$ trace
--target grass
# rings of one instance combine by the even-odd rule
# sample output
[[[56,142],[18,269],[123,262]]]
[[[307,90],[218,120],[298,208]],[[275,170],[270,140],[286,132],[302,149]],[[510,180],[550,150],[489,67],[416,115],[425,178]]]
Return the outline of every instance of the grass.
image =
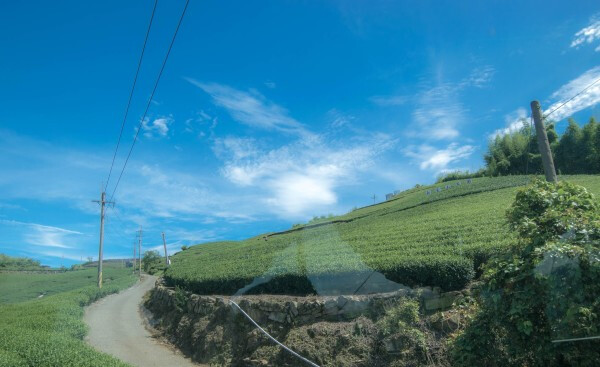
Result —
[[[530,181],[531,177],[523,176],[494,178],[474,178],[471,183],[453,181],[409,190],[398,195],[393,200],[363,208],[314,224],[303,225],[287,231],[259,236],[242,241],[217,242],[194,246],[172,257],[173,264],[165,273],[166,280],[172,285],[180,286],[199,293],[211,294],[233,294],[242,289],[251,293],[273,293],[306,294],[315,292],[314,285],[320,282],[338,283],[339,288],[352,289],[359,279],[375,270],[394,282],[410,286],[423,285],[440,286],[446,290],[459,289],[469,282],[481,264],[515,240],[505,224],[504,213],[513,200],[517,189]],[[600,194],[600,176],[569,176],[562,178],[584,186],[596,194]],[[250,289],[253,282],[260,285]]]
[[[101,290],[96,287],[95,269],[89,269],[57,274],[10,274],[0,273],[0,314],[2,318],[0,325],[0,366],[74,366],[128,366],[122,362],[108,355],[98,352],[83,341],[88,328],[82,321],[83,307],[106,295],[117,292],[132,285],[136,280],[129,269],[106,267],[104,271],[104,285]],[[37,298],[43,292],[46,296]]]

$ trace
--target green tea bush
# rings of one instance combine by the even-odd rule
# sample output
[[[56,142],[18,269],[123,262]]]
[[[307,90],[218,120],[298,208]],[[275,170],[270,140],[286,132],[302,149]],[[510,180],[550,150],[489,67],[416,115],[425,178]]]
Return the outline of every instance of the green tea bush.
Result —
[[[583,187],[565,182],[554,184],[536,180],[533,185],[517,193],[515,201],[506,214],[511,228],[519,234],[519,238],[508,254],[494,259],[486,266],[483,278],[485,283],[480,292],[479,311],[469,326],[454,342],[453,355],[456,366],[486,365],[491,366],[594,366],[600,365],[600,351],[597,340],[588,340],[584,338],[600,335],[600,206],[592,194]],[[575,341],[563,341],[567,339],[580,339]]]
[[[329,283],[339,282],[340,288],[347,287],[347,274],[370,274],[373,270],[382,273],[390,280],[406,286],[439,286],[446,290],[461,289],[476,275],[482,274],[481,266],[492,256],[505,253],[517,238],[517,234],[508,227],[504,214],[510,206],[518,187],[528,184],[532,178],[525,176],[492,178],[474,178],[470,184],[463,180],[412,189],[398,194],[395,198],[380,204],[358,209],[345,215],[325,220],[312,227],[306,225],[282,232],[262,235],[242,241],[217,242],[193,246],[172,256],[172,265],[165,273],[165,278],[170,285],[176,285],[200,294],[232,294],[263,278],[267,283],[247,292],[303,295],[314,292],[310,279],[329,277]],[[600,194],[600,178],[596,176],[574,176],[574,180]]]
[[[87,328],[82,319],[83,307],[106,295],[116,292],[133,284],[136,280],[128,269],[116,269],[106,268],[105,273],[105,286],[101,289],[96,288],[95,279],[86,278],[88,273],[93,273],[93,269],[71,273],[71,277],[79,276],[86,281],[88,285],[62,292],[50,292],[52,295],[20,302],[0,304],[0,314],[2,318],[0,325],[0,366],[34,366],[38,367],[63,366],[67,367],[86,366],[128,366],[115,358],[99,352],[83,341]],[[15,282],[24,287],[35,285],[40,282],[39,276],[51,278],[58,275],[40,275],[34,279],[26,276],[21,279],[13,276],[5,282]],[[46,282],[46,287],[51,291],[53,286],[51,282]]]

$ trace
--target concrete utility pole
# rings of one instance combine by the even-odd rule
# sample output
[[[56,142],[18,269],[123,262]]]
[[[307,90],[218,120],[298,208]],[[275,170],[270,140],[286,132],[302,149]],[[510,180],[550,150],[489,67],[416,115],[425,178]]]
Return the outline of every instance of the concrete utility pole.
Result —
[[[164,249],[166,265],[167,267],[169,266],[169,262],[168,257],[166,244],[165,235],[163,231],[162,233],[163,245]]]
[[[142,262],[141,250],[142,248],[142,227],[140,224],[139,237],[138,241],[139,247],[138,251],[139,261],[139,276],[141,280]]]
[[[112,202],[106,201],[106,194],[102,189],[101,195],[101,199],[92,201],[99,203],[101,208],[100,219],[100,233],[99,246],[98,269],[98,287],[102,289],[102,271],[103,249],[104,229],[105,207],[106,204],[115,204]]]
[[[373,200],[374,205],[376,202],[376,195],[374,194],[372,198]]]
[[[543,120],[541,107],[539,101],[535,100],[531,102],[532,115],[534,120],[538,143],[546,179],[547,181],[556,183],[557,179],[554,165],[549,143]]]
[[[133,274],[135,274],[136,268],[136,241],[134,241],[133,244]]]

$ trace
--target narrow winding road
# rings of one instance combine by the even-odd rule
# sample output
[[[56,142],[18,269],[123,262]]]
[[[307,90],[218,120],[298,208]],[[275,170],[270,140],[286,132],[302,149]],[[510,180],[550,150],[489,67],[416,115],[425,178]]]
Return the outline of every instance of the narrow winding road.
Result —
[[[156,277],[145,275],[142,280],[132,287],[117,294],[111,295],[104,298],[86,308],[84,319],[86,323],[90,328],[86,341],[98,350],[112,355],[132,365],[141,367],[190,366],[200,366],[173,349],[158,342],[146,328],[142,313],[141,306],[142,299],[145,293],[154,287]]]

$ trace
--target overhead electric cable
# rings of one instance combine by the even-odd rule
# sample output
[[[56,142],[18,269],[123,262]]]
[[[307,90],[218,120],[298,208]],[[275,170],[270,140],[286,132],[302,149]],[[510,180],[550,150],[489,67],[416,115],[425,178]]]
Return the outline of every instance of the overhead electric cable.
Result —
[[[569,102],[599,82],[600,82],[600,78],[597,79],[582,90],[557,107],[547,114],[543,116],[543,119],[545,119],[558,110],[563,107]]]
[[[123,119],[118,139],[113,156],[108,176],[104,190],[105,192],[108,187],[114,165],[116,157],[120,144],[124,128],[128,115],[129,110],[139,74],[141,67],[142,62],[154,17],[158,1],[159,0],[155,0],[153,8],[141,52],[132,86],[130,92]]]
[[[111,195],[111,200],[112,200],[120,182],[136,142],[140,131],[145,120],[150,106],[157,88],[165,67],[170,54],[177,35],[189,4],[190,0],[186,0],[185,5],[180,17],[176,28],[167,52],[163,61],[160,71],[156,80],[151,94],[148,100],[143,116],[140,120],[135,136],[123,166],[116,184]]]

